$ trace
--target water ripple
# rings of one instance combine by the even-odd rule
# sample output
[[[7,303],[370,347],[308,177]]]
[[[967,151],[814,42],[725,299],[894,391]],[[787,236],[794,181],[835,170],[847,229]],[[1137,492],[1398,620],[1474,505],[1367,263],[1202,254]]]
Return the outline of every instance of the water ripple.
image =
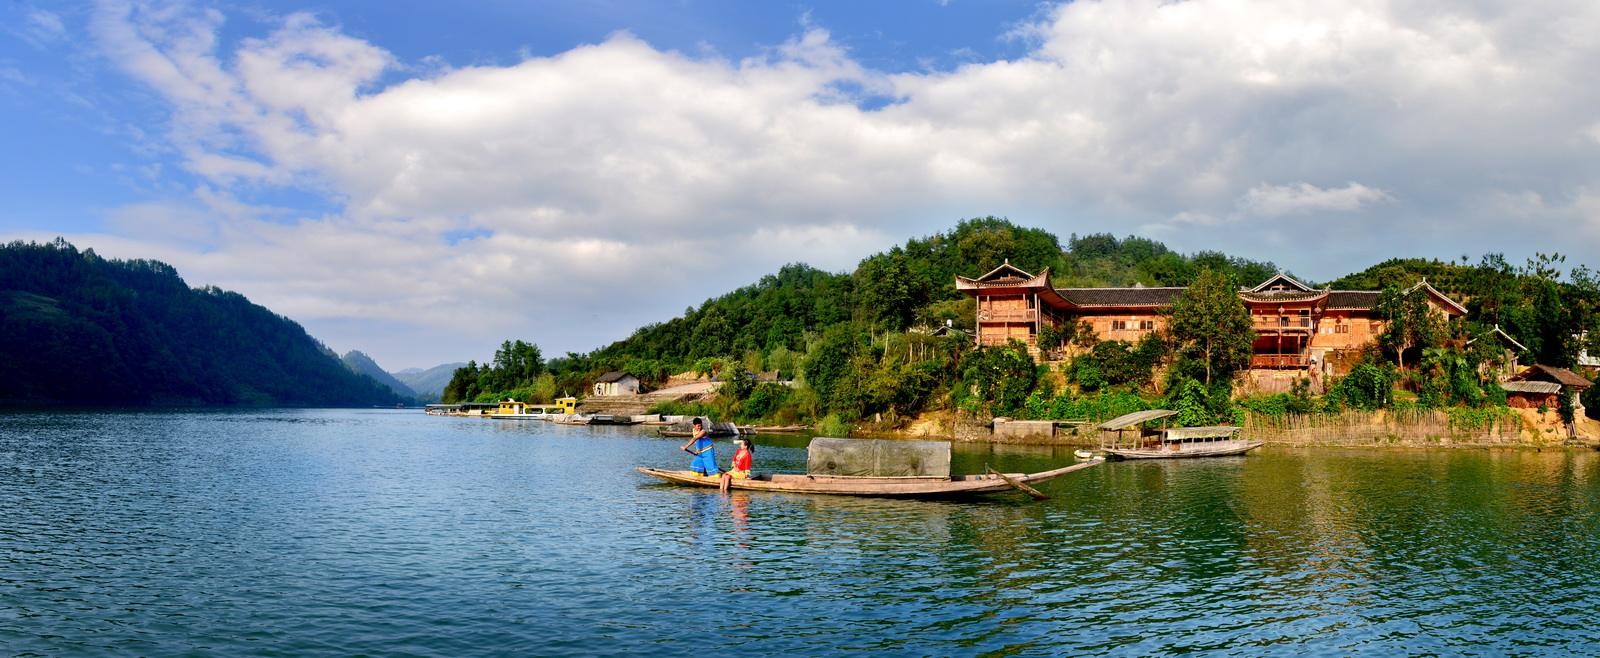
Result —
[[[1591,619],[1600,589],[1600,465],[1590,452],[1270,450],[1243,459],[1109,464],[1046,484],[1050,502],[1002,495],[975,502],[862,500],[746,492],[724,495],[649,482],[631,467],[680,465],[676,444],[635,430],[433,418],[387,411],[264,411],[254,412],[0,415],[0,646],[17,655],[685,655],[730,653],[924,655],[1210,654],[1215,655],[1539,655],[1589,652],[1600,640]],[[957,451],[956,469],[1037,470],[1072,459],[1060,448],[981,447]],[[803,469],[803,439],[762,439],[761,468]]]

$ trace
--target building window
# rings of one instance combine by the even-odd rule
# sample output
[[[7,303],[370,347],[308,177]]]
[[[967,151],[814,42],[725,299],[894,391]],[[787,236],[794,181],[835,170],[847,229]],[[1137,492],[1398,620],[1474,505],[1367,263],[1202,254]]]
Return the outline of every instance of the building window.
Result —
[[[1334,328],[1335,333],[1345,334],[1349,333],[1349,324],[1339,323]]]
[[[1114,331],[1124,331],[1128,329],[1128,321],[1120,320],[1113,320],[1111,329]]]
[[[1146,331],[1153,331],[1155,327],[1154,326],[1154,320],[1144,320],[1139,323],[1139,329]]]

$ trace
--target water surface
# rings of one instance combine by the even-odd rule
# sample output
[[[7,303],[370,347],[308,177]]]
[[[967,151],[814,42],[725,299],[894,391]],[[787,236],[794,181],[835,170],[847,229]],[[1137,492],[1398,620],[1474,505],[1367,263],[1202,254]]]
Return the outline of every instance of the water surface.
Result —
[[[1574,451],[1264,449],[1246,458],[1107,464],[1045,484],[1050,502],[1008,494],[970,502],[871,500],[750,492],[729,495],[653,483],[631,469],[686,464],[677,439],[654,438],[645,430],[422,416],[419,412],[286,410],[178,413],[52,413],[0,415],[0,649],[19,655],[724,655],[729,654],[1046,655],[1191,653],[1221,655],[1538,655],[1599,652],[1600,572],[1600,454]],[[956,470],[1040,470],[1070,462],[1069,449],[982,446],[957,449]],[[761,439],[757,470],[804,468],[803,439]]]

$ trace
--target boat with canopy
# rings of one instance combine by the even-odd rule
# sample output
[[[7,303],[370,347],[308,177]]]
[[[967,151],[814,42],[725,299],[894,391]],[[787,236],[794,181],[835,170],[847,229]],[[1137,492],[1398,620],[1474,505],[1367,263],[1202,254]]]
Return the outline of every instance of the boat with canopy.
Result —
[[[1147,410],[1124,415],[1101,424],[1098,428],[1102,434],[1101,449],[1108,454],[1123,459],[1168,459],[1239,455],[1261,446],[1264,442],[1245,440],[1237,437],[1242,428],[1235,426],[1218,426],[1166,428],[1163,420],[1178,413],[1171,410]],[[1145,423],[1162,420],[1164,424],[1158,429],[1145,428]]]

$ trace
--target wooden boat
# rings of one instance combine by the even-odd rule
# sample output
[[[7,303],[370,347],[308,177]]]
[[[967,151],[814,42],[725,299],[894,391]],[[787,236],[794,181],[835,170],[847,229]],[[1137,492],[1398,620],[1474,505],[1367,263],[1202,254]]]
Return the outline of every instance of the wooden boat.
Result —
[[[996,473],[939,477],[883,477],[808,475],[804,474],[757,474],[748,479],[732,479],[729,487],[736,489],[816,494],[885,497],[949,497],[1003,492],[1015,489],[1026,491],[1027,485],[1042,482],[1101,464],[1103,458],[1051,470],[1028,474],[1018,473]],[[720,487],[720,476],[702,476],[691,471],[639,467],[637,472],[673,483],[705,487]]]
[[[1099,425],[1099,430],[1115,433],[1115,438],[1102,443],[1102,449],[1108,454],[1121,459],[1164,459],[1209,457],[1239,455],[1261,446],[1263,442],[1236,438],[1241,428],[1234,426],[1167,428],[1152,431],[1141,428],[1144,423],[1173,416],[1176,412],[1168,410],[1149,410],[1126,415]],[[1132,431],[1132,438],[1123,438],[1126,431]]]
[[[592,414],[588,424],[595,425],[632,425],[637,423],[630,416],[606,414]]]
[[[550,423],[571,424],[588,424],[595,418],[591,418],[583,413],[565,413],[565,415],[555,416],[550,419]]]
[[[711,422],[702,417],[702,421],[706,429],[707,435],[714,438],[737,436],[742,433],[739,427],[729,422]],[[666,426],[662,426],[657,429],[657,434],[662,437],[683,438],[693,437],[693,424],[682,423]]]
[[[809,430],[811,426],[805,425],[787,425],[785,426],[742,426],[740,429],[746,433],[759,434],[782,433],[794,433],[803,432]]]

